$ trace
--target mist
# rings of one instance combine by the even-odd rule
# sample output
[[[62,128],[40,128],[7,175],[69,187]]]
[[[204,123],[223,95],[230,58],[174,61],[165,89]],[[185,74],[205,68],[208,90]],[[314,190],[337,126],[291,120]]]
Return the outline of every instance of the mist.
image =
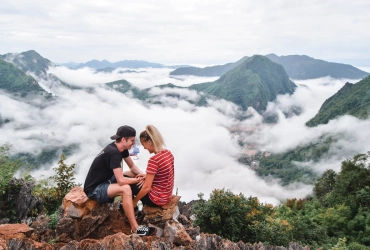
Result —
[[[369,137],[369,120],[359,120],[353,117],[345,116],[314,128],[308,128],[304,124],[315,115],[324,101],[339,90],[348,80],[344,79],[340,80],[325,78],[303,81],[295,81],[298,87],[293,95],[278,96],[276,101],[268,104],[268,111],[277,113],[279,117],[278,123],[273,125],[264,125],[262,116],[251,108],[246,111],[240,110],[235,104],[222,100],[209,100],[208,107],[197,107],[188,101],[200,98],[199,94],[193,91],[182,89],[163,89],[155,88],[151,91],[163,105],[148,105],[131,97],[130,93],[123,94],[107,88],[104,83],[124,79],[139,88],[146,88],[169,83],[184,87],[197,83],[213,81],[218,78],[186,77],[172,78],[168,75],[171,69],[141,69],[136,72],[124,73],[124,69],[119,69],[109,73],[98,73],[90,69],[71,70],[63,67],[58,67],[48,70],[69,85],[84,88],[77,90],[71,90],[51,80],[38,79],[43,87],[58,97],[58,101],[42,109],[7,97],[6,93],[1,93],[0,113],[2,118],[10,120],[0,128],[1,136],[0,145],[8,142],[13,145],[12,153],[24,153],[39,154],[44,148],[74,145],[73,153],[65,159],[66,164],[76,164],[76,182],[83,184],[91,163],[96,155],[111,141],[109,137],[114,134],[120,125],[129,125],[135,128],[138,134],[149,124],[156,126],[165,138],[167,147],[175,155],[175,190],[184,202],[196,199],[199,193],[204,193],[206,199],[213,189],[225,188],[237,193],[241,192],[246,196],[257,196],[261,201],[276,205],[288,198],[303,198],[312,192],[312,186],[299,183],[283,186],[276,180],[264,180],[257,176],[254,171],[237,161],[239,155],[245,153],[245,148],[239,145],[240,135],[246,142],[254,140],[259,148],[274,153],[280,153],[316,140],[326,133],[334,133],[342,135],[325,157],[318,163],[303,162],[298,164],[310,167],[319,173],[329,168],[340,170],[340,162],[356,153],[363,153],[369,150],[370,143],[364,139]],[[151,155],[137,142],[140,152],[135,162],[138,167],[145,171],[147,162]],[[52,168],[57,166],[58,160],[30,174],[36,177],[53,175]],[[233,134],[229,128],[242,128],[255,127],[254,133]],[[302,113],[285,118],[283,113],[292,107],[300,107]],[[163,93],[175,90],[179,97],[165,97]],[[235,119],[241,115],[249,118],[244,120]]]

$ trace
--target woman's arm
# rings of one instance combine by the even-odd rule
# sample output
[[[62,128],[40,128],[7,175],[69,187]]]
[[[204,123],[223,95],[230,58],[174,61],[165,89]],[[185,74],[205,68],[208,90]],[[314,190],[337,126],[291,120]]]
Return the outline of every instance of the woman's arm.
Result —
[[[150,191],[155,175],[156,174],[148,174],[147,172],[146,176],[145,181],[143,185],[143,186],[139,192],[133,200],[133,203],[134,207],[137,206],[138,201],[142,198]]]

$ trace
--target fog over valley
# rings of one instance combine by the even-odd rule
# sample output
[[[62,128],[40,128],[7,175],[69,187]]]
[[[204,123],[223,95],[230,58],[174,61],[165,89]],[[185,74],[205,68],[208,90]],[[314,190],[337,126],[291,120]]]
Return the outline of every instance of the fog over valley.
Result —
[[[281,153],[316,142],[326,135],[333,135],[336,139],[327,153],[316,162],[296,162],[297,166],[313,169],[316,173],[321,173],[330,168],[339,171],[341,162],[357,153],[364,153],[370,150],[370,120],[360,120],[352,116],[343,116],[324,125],[309,128],[304,124],[315,116],[325,100],[337,92],[347,82],[355,83],[359,80],[335,79],[327,77],[317,79],[293,81],[298,86],[293,95],[279,95],[275,102],[270,102],[265,114],[272,114],[278,117],[278,123],[263,124],[264,117],[252,108],[244,112],[233,103],[223,100],[208,100],[208,107],[199,107],[193,103],[202,97],[195,91],[186,89],[154,88],[150,90],[160,104],[146,103],[134,98],[131,92],[124,94],[107,87],[106,83],[122,79],[141,89],[169,83],[183,87],[198,83],[215,81],[218,77],[204,77],[188,76],[170,77],[168,73],[174,69],[164,68],[155,69],[146,68],[124,73],[126,69],[119,68],[110,73],[100,72],[87,68],[73,70],[63,67],[50,67],[48,72],[56,76],[68,85],[78,87],[77,89],[68,88],[48,78],[47,80],[33,75],[43,88],[57,97],[53,104],[40,108],[26,102],[21,102],[12,98],[6,92],[1,92],[0,113],[2,120],[8,120],[1,127],[0,146],[8,141],[12,146],[12,154],[27,153],[38,155],[46,148],[70,148],[70,154],[66,159],[67,164],[76,164],[76,182],[83,183],[91,163],[104,146],[111,142],[110,137],[120,125],[129,125],[137,129],[137,135],[149,124],[156,126],[164,137],[168,148],[172,151],[175,157],[175,190],[184,202],[197,199],[197,194],[201,192],[207,197],[213,189],[227,188],[236,193],[241,192],[246,196],[256,196],[263,202],[278,204],[288,198],[302,198],[312,192],[312,186],[297,182],[283,187],[277,178],[260,178],[254,170],[238,161],[239,155],[245,155],[252,144],[254,150],[272,153]],[[51,176],[53,167],[57,166],[58,159],[31,172],[34,177]],[[144,171],[150,155],[136,140],[140,150],[139,159],[134,162]],[[300,111],[296,114],[285,115],[293,109]],[[177,94],[169,96],[162,93],[172,93]]]

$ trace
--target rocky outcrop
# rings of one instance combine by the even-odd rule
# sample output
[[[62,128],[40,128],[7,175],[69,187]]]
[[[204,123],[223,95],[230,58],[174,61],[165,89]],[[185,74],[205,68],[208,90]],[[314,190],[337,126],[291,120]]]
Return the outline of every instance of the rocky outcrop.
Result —
[[[41,212],[43,204],[38,198],[32,195],[32,190],[34,186],[34,182],[28,182],[22,179],[13,178],[8,185],[8,193],[7,202],[14,202],[15,206],[15,218],[10,220],[10,222],[19,221],[28,225],[32,223],[33,219],[35,219],[31,217],[33,216],[32,211],[37,210],[39,214]]]
[[[174,249],[178,250],[191,249],[201,250],[205,249],[226,250],[287,250],[285,247],[271,246],[264,246],[261,242],[252,245],[241,242],[235,243],[214,234],[201,234],[199,227],[194,227],[190,218],[191,212],[186,216],[179,213],[181,208],[178,207],[180,196],[173,196],[170,202],[162,207],[152,208],[144,206],[143,211],[144,215],[142,219],[157,229],[157,234],[152,236],[140,237],[136,234],[130,234],[130,224],[125,220],[125,216],[119,209],[119,202],[101,205],[87,198],[81,187],[75,187],[65,197],[61,206],[56,230],[48,229],[48,216],[40,215],[30,227],[25,224],[10,224],[0,225],[0,250],[23,249],[69,250],[88,249],[96,250],[115,249],[149,249],[153,250]],[[288,250],[308,250],[308,247],[302,247],[296,243],[290,243]],[[189,206],[184,210],[189,211]]]
[[[86,238],[101,239],[107,236],[121,232],[130,233],[130,226],[128,222],[126,222],[124,214],[119,211],[117,203],[105,204],[100,205],[95,201],[88,198],[84,192],[82,187],[76,186],[64,197],[59,213],[59,217],[56,229],[56,236],[58,237],[58,241],[66,243],[73,240],[81,241]]]
[[[143,209],[144,217],[143,222],[148,223],[160,225],[171,219],[176,219],[179,214],[179,212],[177,204],[181,197],[173,195],[168,203],[161,207],[156,207],[144,206]]]
[[[31,236],[34,230],[35,229],[31,228],[25,224],[4,224],[0,225],[0,238],[7,240],[9,240],[13,238],[26,238]]]

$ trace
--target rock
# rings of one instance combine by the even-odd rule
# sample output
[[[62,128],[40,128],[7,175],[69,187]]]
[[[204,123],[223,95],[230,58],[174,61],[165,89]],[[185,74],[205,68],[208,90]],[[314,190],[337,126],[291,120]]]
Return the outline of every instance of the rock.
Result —
[[[192,215],[192,210],[193,206],[200,200],[193,200],[188,203],[179,201],[181,202],[178,203],[180,214],[181,214],[185,216],[190,220]]]
[[[192,228],[193,226],[193,225],[192,221],[188,219],[185,215],[180,214],[177,219],[185,228]]]
[[[79,247],[80,243],[76,241],[70,241],[69,243],[61,247],[60,250],[77,250],[81,249]]]
[[[76,186],[63,198],[62,205],[64,213],[64,216],[72,218],[81,218],[86,215],[90,215],[93,209],[97,206],[98,206],[98,202],[94,200],[89,199],[84,192],[82,187],[78,186]]]
[[[288,249],[291,250],[309,250],[311,249],[307,246],[303,247],[298,244],[299,243],[294,242],[290,242],[289,247]]]
[[[60,216],[56,228],[56,234],[58,238],[58,242],[62,242],[67,243],[72,240],[80,241],[86,238],[101,239],[109,235],[112,235],[119,232],[126,232],[130,233],[131,228],[128,222],[125,222],[124,215],[118,209],[118,205],[112,204],[100,204],[95,201],[88,198],[84,192],[82,187],[76,186],[64,197],[59,216]]]
[[[171,220],[167,221],[166,220],[166,225],[164,231],[164,235],[165,237],[169,237],[172,242],[176,245],[179,246],[181,245],[186,246],[190,245],[190,244],[193,240],[187,233],[183,225],[178,222]]]
[[[8,245],[8,250],[30,249],[34,250],[38,249],[43,250],[54,250],[54,248],[50,245],[46,243],[42,242],[37,242],[33,240],[27,239],[21,239],[15,238],[11,240],[10,241]]]
[[[56,236],[55,230],[53,230],[49,229],[49,218],[47,215],[43,214],[42,214],[40,215],[39,215],[31,225],[31,226],[34,230],[34,231],[31,236],[32,240],[39,241],[49,242],[49,241],[53,240]]]
[[[158,225],[162,228],[163,228],[166,220],[168,220],[172,219],[178,208],[177,206],[179,199],[180,201],[181,196],[178,196],[172,195],[171,199],[168,203],[161,207],[156,207],[144,206],[143,208],[143,212],[145,215],[143,221],[143,222],[150,223],[155,224],[153,225]]]
[[[30,237],[35,229],[31,228],[25,224],[3,224],[1,225],[0,226],[0,238],[2,238],[6,240],[9,240],[13,238],[23,238]]]
[[[0,238],[0,250],[8,250],[7,244],[5,239]]]
[[[32,222],[32,215],[33,217],[32,211],[36,209],[38,213],[41,212],[43,204],[38,198],[32,195],[32,190],[34,186],[34,182],[28,182],[22,179],[12,178],[8,185],[9,191],[7,200],[10,202],[14,202],[16,215],[15,222],[21,222],[25,223],[29,226]]]

